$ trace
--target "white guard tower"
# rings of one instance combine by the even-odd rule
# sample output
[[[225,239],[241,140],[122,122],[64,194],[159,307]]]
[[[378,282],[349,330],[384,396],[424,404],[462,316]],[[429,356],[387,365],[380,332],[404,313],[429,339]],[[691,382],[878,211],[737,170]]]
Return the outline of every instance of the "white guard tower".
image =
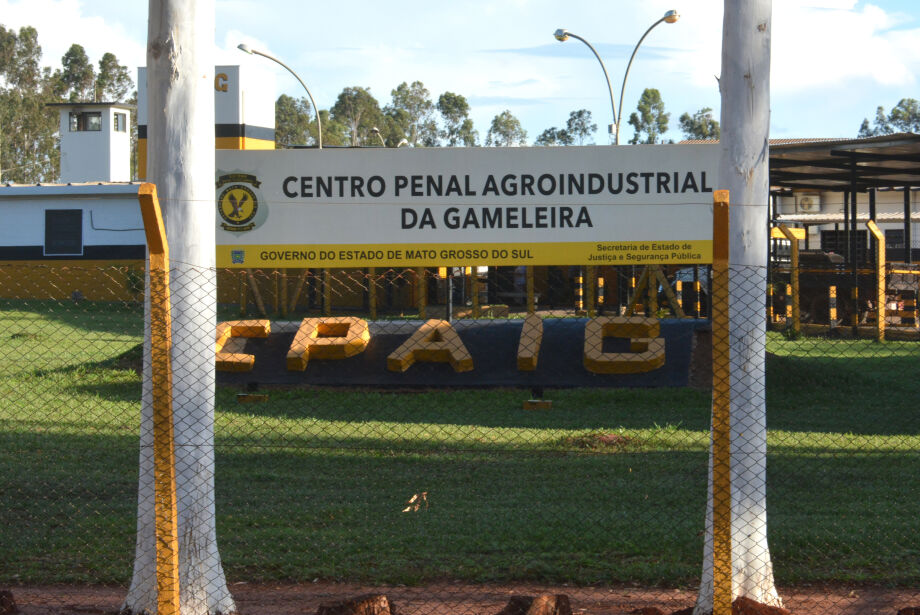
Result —
[[[60,109],[61,162],[60,167],[60,181],[64,183],[77,182],[126,182],[132,180],[130,165],[130,124],[133,107],[122,103],[87,102],[83,103],[59,103],[48,105]]]

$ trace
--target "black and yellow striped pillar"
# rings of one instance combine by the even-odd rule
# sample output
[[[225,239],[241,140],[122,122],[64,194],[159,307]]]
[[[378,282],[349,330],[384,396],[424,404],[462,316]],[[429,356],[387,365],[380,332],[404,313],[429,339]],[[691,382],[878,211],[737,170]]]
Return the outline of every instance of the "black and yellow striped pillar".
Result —
[[[698,280],[693,282],[694,298],[694,313],[697,318],[699,318],[702,316],[701,311],[701,284]]]
[[[215,101],[215,150],[264,150],[275,149],[274,122],[274,93],[266,94],[267,85],[264,80],[268,72],[248,67],[230,65],[215,67],[214,79]],[[142,68],[138,70],[137,145],[137,175],[140,180],[146,179],[148,128],[146,69]]]
[[[584,309],[584,278],[581,274],[575,277],[575,304],[576,312],[582,312]]]

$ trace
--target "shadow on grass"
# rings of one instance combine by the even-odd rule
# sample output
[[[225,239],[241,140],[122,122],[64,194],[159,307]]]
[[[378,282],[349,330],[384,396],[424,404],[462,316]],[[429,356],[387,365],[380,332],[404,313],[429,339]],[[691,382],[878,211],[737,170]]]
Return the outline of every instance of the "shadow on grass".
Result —
[[[91,332],[141,336],[143,332],[144,307],[142,302],[104,301],[32,300],[0,299],[0,312],[20,312],[28,316],[24,322],[22,318],[9,320],[7,327],[12,334],[16,328],[26,328],[31,320],[40,320],[45,328],[50,323]]]
[[[548,454],[521,451],[513,455],[433,450],[424,453],[266,446],[229,446],[219,438],[216,449],[217,522],[224,564],[230,576],[251,581],[332,579],[411,583],[445,579],[590,583],[631,582],[668,586],[693,582],[699,573],[706,486],[706,452],[660,451],[614,455]],[[0,579],[20,575],[21,582],[125,582],[130,576],[136,499],[137,437],[0,434],[0,489],[5,495],[0,522],[6,529],[0,556]],[[920,488],[916,453],[892,454],[877,459],[791,454],[769,455],[768,509],[777,579],[783,582],[863,581],[908,585],[920,582],[914,538],[920,531],[914,505]],[[408,503],[412,495],[427,494],[417,511]]]
[[[767,384],[768,424],[771,429],[871,435],[920,435],[920,415],[917,411],[917,400],[920,396],[920,356],[867,356],[845,357],[805,356],[769,356],[767,363]]]
[[[97,361],[90,361],[48,369],[37,368],[29,375],[38,379],[60,376],[66,377],[66,381],[62,383],[59,378],[51,378],[52,386],[59,387],[61,391],[70,391],[87,394],[115,402],[141,402],[141,383],[140,378],[143,359],[143,344],[139,343],[129,348],[120,354]],[[113,376],[112,371],[123,372],[128,370],[134,374],[127,380],[122,376]]]
[[[651,428],[661,425],[679,425],[684,429],[709,431],[710,394],[690,389],[588,389],[546,389],[543,396],[553,402],[550,410],[535,411],[523,410],[523,402],[531,397],[530,391],[504,388],[390,391],[311,387],[296,389],[261,388],[259,392],[268,394],[268,402],[258,404],[240,404],[235,401],[236,389],[220,388],[218,397],[219,407],[224,412],[281,419],[308,419],[356,423],[377,422],[463,426],[515,429],[582,429]]]

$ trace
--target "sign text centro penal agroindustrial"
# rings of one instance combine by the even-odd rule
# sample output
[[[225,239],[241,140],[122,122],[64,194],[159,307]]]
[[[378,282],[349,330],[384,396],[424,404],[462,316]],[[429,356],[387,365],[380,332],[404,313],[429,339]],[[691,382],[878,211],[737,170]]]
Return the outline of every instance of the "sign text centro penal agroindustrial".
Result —
[[[270,268],[486,265],[582,265],[709,264],[712,258],[712,197],[719,148],[708,145],[612,147],[349,149],[262,151],[218,151],[217,193],[218,267]]]

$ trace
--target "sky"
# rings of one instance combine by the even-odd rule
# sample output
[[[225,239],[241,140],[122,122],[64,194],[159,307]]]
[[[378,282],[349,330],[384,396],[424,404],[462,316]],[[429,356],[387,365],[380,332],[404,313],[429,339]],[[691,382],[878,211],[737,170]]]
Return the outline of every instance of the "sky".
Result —
[[[586,45],[575,39],[558,43],[551,34],[562,27],[590,41],[607,67],[616,102],[630,53],[646,29],[672,8],[682,15],[676,24],[662,23],[649,33],[632,63],[624,97],[621,143],[633,136],[627,121],[644,88],[657,88],[671,116],[667,139],[680,140],[679,115],[708,107],[720,112],[717,77],[720,67],[723,0],[455,0],[447,3],[428,0],[340,0],[320,3],[301,0],[216,0],[215,64],[255,64],[276,74],[277,92],[301,98],[303,90],[293,77],[266,59],[244,54],[235,48],[242,42],[282,59],[303,78],[320,108],[330,108],[344,87],[367,86],[383,107],[390,99],[390,92],[402,82],[422,81],[435,100],[445,90],[464,95],[469,102],[474,125],[483,141],[493,117],[507,109],[520,119],[531,143],[548,127],[563,127],[571,111],[589,109],[598,128],[593,141],[608,144],[607,125],[612,122],[610,96],[600,64]],[[888,110],[903,98],[920,98],[920,3],[914,0],[772,0],[771,137],[855,137],[863,118],[873,118],[878,105]],[[132,69],[145,64],[148,3],[140,0],[0,0],[0,24],[12,29],[32,24],[38,31],[46,65],[57,66],[70,44],[81,43],[94,63],[107,51]]]

